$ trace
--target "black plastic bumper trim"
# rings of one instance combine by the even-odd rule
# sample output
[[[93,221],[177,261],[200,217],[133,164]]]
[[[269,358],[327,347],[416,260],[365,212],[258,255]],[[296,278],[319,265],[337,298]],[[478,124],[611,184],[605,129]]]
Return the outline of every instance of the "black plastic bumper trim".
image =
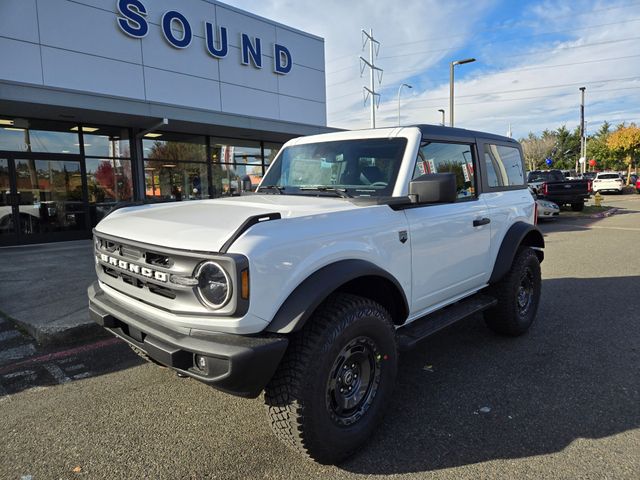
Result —
[[[88,289],[90,315],[92,319],[113,334],[146,353],[153,360],[227,393],[243,397],[254,398],[260,394],[275,372],[288,346],[288,340],[285,336],[272,334],[260,335],[238,335],[197,330],[191,330],[181,333],[156,324],[138,315],[130,313],[122,306],[110,299],[95,281]],[[196,354],[206,358],[207,366],[204,370],[196,367],[194,361]]]

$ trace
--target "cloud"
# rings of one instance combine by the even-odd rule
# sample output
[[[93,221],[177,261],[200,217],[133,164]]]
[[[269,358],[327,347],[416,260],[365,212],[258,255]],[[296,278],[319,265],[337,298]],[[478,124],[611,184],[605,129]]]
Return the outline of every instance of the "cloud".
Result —
[[[605,120],[615,123],[640,120],[640,52],[637,48],[640,35],[640,4],[586,0],[575,2],[552,0],[534,1],[517,8],[508,2],[493,0],[450,2],[411,0],[396,4],[368,0],[359,2],[268,0],[257,3],[245,0],[231,2],[236,6],[325,38],[328,124],[344,128],[365,128],[369,126],[369,109],[363,105],[362,86],[369,82],[366,76],[360,77],[358,55],[368,56],[362,50],[361,28],[372,28],[375,36],[382,44],[377,64],[385,70],[381,87],[383,95],[377,115],[379,126],[397,124],[397,90],[405,81],[415,88],[402,90],[402,123],[439,123],[439,107],[448,110],[448,62],[456,58],[477,57],[477,63],[456,67],[456,126],[505,134],[510,123],[516,137],[566,124],[570,129],[579,122],[579,86],[587,86],[586,118],[594,129]],[[512,7],[506,18],[492,18],[505,7]]]

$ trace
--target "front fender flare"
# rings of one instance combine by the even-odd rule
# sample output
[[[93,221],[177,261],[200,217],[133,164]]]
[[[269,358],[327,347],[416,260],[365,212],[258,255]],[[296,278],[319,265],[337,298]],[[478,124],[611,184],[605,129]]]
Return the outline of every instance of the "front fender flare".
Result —
[[[265,331],[282,334],[299,331],[317,308],[329,295],[347,283],[360,277],[380,277],[392,283],[400,293],[404,303],[402,307],[407,314],[409,310],[408,302],[403,289],[397,279],[388,272],[368,261],[356,259],[349,259],[336,262],[321,268],[313,273],[295,288],[279,309]]]

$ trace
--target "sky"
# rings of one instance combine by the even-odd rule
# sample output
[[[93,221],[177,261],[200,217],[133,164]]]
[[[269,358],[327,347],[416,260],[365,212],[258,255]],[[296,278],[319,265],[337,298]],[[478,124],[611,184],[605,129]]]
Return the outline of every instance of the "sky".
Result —
[[[571,130],[579,124],[580,87],[585,86],[585,116],[588,134],[594,134],[605,120],[612,124],[640,122],[640,0],[517,1],[481,0],[466,1],[412,0],[395,1],[363,0],[226,0],[228,4],[324,38],[327,93],[327,124],[333,127],[356,129],[370,127],[370,104],[364,105],[363,87],[370,82],[367,70],[361,77],[359,55],[368,58],[369,50],[363,51],[361,29],[371,30],[380,47],[374,64],[383,69],[382,81],[375,87],[381,94],[376,116],[376,127],[395,126],[398,122],[398,89],[404,83],[412,85],[401,89],[401,124],[427,123],[438,124],[442,118],[437,109],[449,110],[449,65],[451,61],[474,57],[476,62],[455,67],[455,126],[506,135],[510,125],[515,139],[565,125]]]

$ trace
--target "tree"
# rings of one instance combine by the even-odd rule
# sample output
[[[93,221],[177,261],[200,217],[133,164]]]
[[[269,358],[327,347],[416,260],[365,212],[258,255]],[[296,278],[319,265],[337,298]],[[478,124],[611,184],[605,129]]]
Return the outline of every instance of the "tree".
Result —
[[[529,133],[528,138],[520,140],[521,142],[528,171],[545,168],[545,159],[550,157],[555,144],[555,138],[549,135],[538,138],[534,133]]]
[[[616,131],[610,134],[607,140],[607,145],[613,153],[624,156],[626,162],[628,167],[627,186],[629,183],[632,165],[635,164],[635,159],[637,154],[640,153],[640,129],[633,123],[629,126],[620,125]]]
[[[611,151],[607,145],[607,140],[610,134],[610,124],[605,121],[596,134],[588,138],[587,145],[587,160],[594,159],[598,169],[606,170],[613,169],[618,169],[617,165],[618,160],[615,154]]]
[[[554,158],[554,168],[569,169],[575,168],[576,161],[580,155],[580,137],[579,128],[577,128],[572,132],[563,125],[555,131],[557,152]]]

